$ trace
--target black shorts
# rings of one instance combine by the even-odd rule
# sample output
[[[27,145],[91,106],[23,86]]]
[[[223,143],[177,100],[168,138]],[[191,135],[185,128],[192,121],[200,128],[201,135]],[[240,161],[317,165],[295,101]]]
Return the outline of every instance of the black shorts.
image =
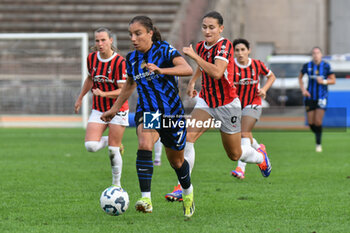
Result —
[[[324,99],[314,100],[310,99],[306,99],[304,102],[306,110],[306,112],[312,111],[318,109],[324,109],[325,111],[327,104],[327,100],[325,97]]]
[[[160,128],[154,129],[158,132],[161,139],[162,144],[166,147],[175,150],[179,151],[184,149],[186,142],[187,129],[186,128],[186,119],[182,116],[176,117],[172,117],[171,118],[167,117],[164,121],[162,116],[160,122],[164,122],[165,122]],[[136,128],[141,124],[144,124],[144,113],[142,112],[136,112],[134,120],[135,120]]]

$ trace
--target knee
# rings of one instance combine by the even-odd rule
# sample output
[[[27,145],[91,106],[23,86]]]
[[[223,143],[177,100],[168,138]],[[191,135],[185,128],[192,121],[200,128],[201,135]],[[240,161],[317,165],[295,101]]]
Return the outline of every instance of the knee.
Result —
[[[175,160],[169,160],[169,162],[172,168],[177,169],[181,168],[184,161],[185,160],[177,159]]]
[[[238,161],[240,159],[242,152],[242,150],[241,149],[237,149],[233,151],[229,154],[229,158],[234,161]]]
[[[99,142],[97,141],[86,141],[85,143],[85,147],[88,152],[94,152],[98,151],[98,146]]]

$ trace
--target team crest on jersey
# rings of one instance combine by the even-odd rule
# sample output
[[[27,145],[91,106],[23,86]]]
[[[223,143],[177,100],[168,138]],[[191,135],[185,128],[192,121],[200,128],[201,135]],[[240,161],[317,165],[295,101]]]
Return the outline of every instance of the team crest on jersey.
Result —
[[[111,73],[111,68],[110,65],[107,72],[110,73]]]
[[[316,69],[315,74],[318,75],[319,73],[318,69],[317,71]]]
[[[143,70],[146,66],[146,62],[144,60],[141,64],[141,67]]]
[[[207,58],[211,57],[210,56],[210,52],[208,50],[207,54]]]

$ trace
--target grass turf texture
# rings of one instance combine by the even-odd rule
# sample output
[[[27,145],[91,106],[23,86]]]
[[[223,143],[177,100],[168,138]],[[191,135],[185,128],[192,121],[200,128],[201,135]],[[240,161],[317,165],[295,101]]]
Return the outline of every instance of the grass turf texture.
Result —
[[[153,214],[143,214],[135,211],[134,204],[140,196],[135,166],[137,141],[134,128],[128,128],[125,133],[123,142],[125,149],[122,182],[130,197],[130,207],[123,216],[113,217],[103,213],[99,205],[99,198],[102,191],[112,183],[107,148],[95,153],[87,153],[83,144],[85,131],[81,129],[0,129],[0,232],[318,232],[350,232],[350,165],[349,152],[350,132],[326,132],[323,137],[323,153],[315,153],[314,136],[309,132],[267,132],[259,131],[254,134],[259,142],[265,143],[272,162],[273,169],[270,178],[262,178],[257,165],[247,165],[246,179],[242,180],[234,179],[229,172],[235,167],[225,154],[221,144],[219,132],[209,132],[203,135],[196,144],[196,162],[192,178],[195,194],[196,211],[190,222],[183,222],[182,204],[165,202],[164,194],[171,191],[176,183],[176,175],[167,161],[163,150],[162,166],[154,168],[152,191]]]

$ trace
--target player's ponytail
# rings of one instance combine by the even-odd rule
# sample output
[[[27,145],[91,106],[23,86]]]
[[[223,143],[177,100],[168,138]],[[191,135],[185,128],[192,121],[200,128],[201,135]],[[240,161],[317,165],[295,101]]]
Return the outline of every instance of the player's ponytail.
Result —
[[[162,41],[161,33],[160,32],[158,28],[154,26],[153,27],[152,31],[153,31],[152,41],[154,42],[158,41]]]
[[[134,24],[132,23],[138,22],[143,26],[146,28],[147,32],[153,31],[152,41],[154,42],[158,41],[162,41],[162,38],[160,32],[158,28],[154,26],[152,20],[147,16],[135,16],[129,23],[129,25]]]

